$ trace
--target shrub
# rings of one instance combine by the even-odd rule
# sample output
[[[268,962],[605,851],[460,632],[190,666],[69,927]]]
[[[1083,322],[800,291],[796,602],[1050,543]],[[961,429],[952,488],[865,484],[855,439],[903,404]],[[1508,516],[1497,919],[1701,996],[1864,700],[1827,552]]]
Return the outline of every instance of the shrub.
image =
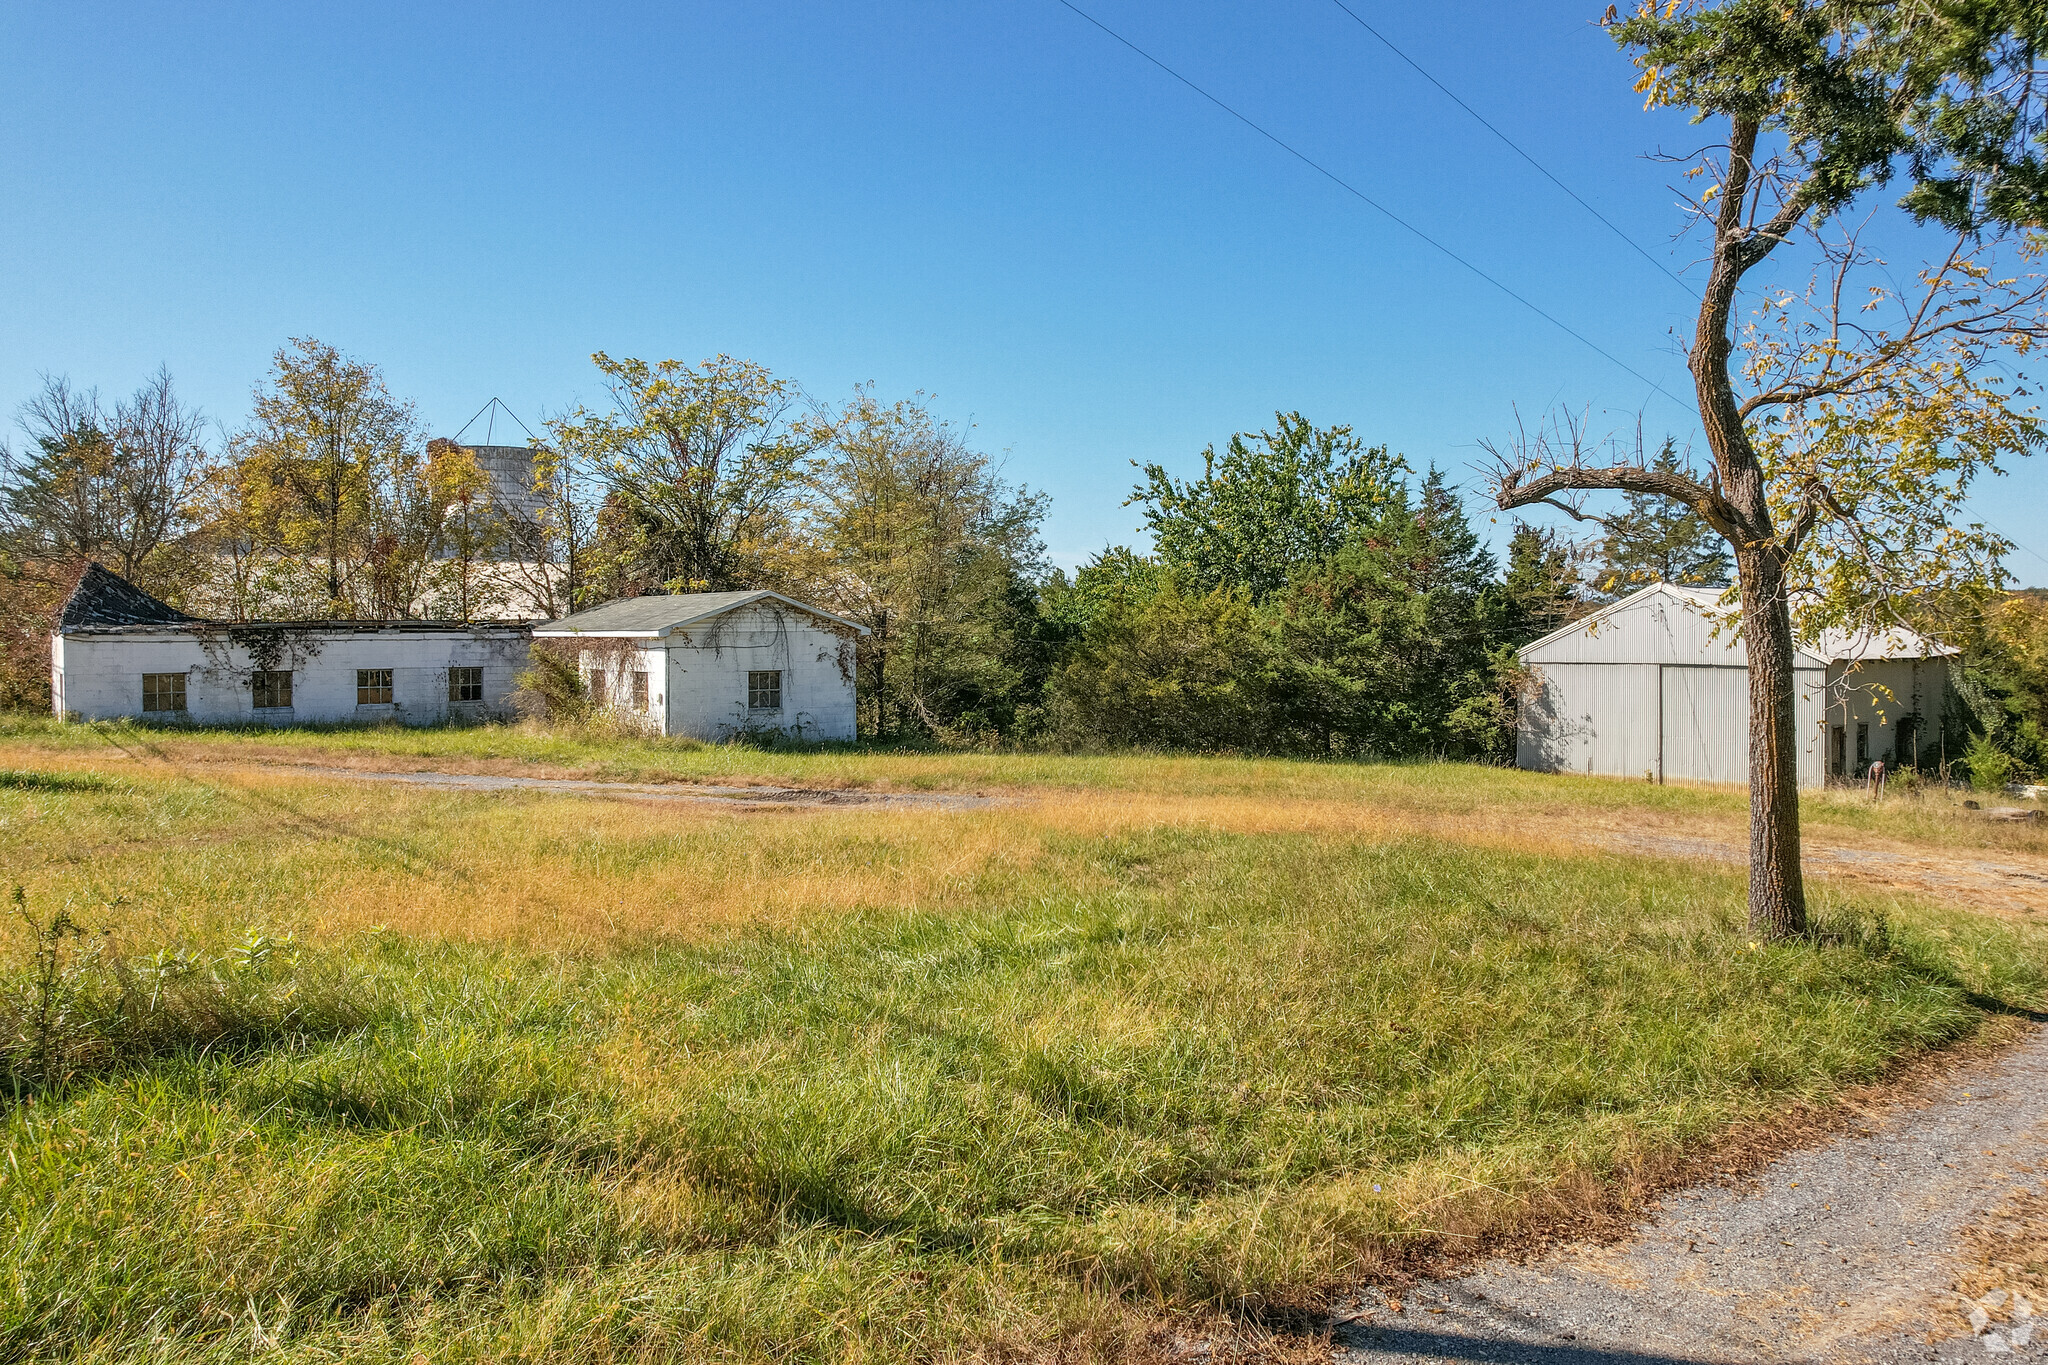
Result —
[[[528,668],[518,675],[512,699],[515,710],[524,717],[552,722],[580,722],[590,719],[592,707],[576,656],[549,641],[536,641],[530,649]]]
[[[228,953],[213,957],[163,947],[147,957],[122,957],[111,949],[105,934],[92,934],[63,908],[46,916],[33,913],[17,886],[13,910],[30,931],[33,947],[28,971],[0,981],[0,1097],[17,1100],[146,1059],[187,1049],[258,1046],[346,1032],[370,1022],[374,1013],[361,986],[306,958],[293,938],[251,930]]]
[[[2012,756],[2000,750],[1987,732],[1973,735],[1963,755],[1972,786],[1980,791],[1991,792],[2001,790],[2012,777],[2016,764]]]

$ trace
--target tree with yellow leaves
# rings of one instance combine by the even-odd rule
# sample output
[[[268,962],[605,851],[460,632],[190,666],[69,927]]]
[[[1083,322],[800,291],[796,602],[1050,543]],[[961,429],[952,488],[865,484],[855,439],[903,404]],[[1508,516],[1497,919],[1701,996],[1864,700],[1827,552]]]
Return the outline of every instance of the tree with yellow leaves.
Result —
[[[613,359],[601,352],[593,356],[614,401],[609,412],[580,408],[548,423],[557,458],[590,470],[604,488],[613,514],[613,542],[630,548],[620,587],[699,591],[757,586],[790,527],[807,460],[822,438],[801,412],[796,386],[757,364],[721,354],[696,365],[674,360]]]
[[[2001,373],[2048,332],[2048,283],[2030,272],[2031,234],[2048,225],[2048,94],[2035,69],[2048,24],[2029,6],[1901,5],[1880,0],[1669,0],[1611,20],[1608,31],[1635,57],[1649,105],[1687,109],[1722,135],[1697,164],[1689,227],[1708,240],[1707,271],[1688,359],[1711,460],[1703,471],[1656,469],[1645,451],[1591,438],[1584,423],[1560,418],[1493,449],[1499,506],[1546,504],[1597,521],[1585,497],[1603,490],[1662,496],[1695,510],[1731,548],[1750,688],[1750,924],[1760,936],[1804,932],[1806,908],[1800,865],[1793,671],[1795,628],[1912,617],[1924,602],[1977,595],[2000,580],[2004,541],[1963,511],[1972,484],[2044,439],[2023,387]],[[1951,245],[1898,286],[1846,217],[1898,180],[1897,216],[1947,233]],[[1809,287],[1790,291],[1753,272],[1803,248],[1813,271]]]

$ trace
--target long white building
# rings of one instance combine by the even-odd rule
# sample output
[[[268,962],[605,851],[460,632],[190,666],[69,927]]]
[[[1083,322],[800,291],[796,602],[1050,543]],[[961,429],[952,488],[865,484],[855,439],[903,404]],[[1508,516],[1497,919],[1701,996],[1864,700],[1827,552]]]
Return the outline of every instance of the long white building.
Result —
[[[1521,709],[1516,762],[1525,769],[1645,778],[1740,783],[1749,780],[1747,655],[1732,612],[1718,607],[1720,591],[1657,584],[1524,647],[1519,656],[1533,676]],[[1795,668],[1799,784],[1810,787],[1859,779],[1879,759],[1894,768],[1931,762],[1936,757],[1948,691],[1948,658],[1959,652],[1906,629],[1875,633],[1832,632],[1797,645]]]
[[[83,719],[135,718],[208,724],[289,724],[392,721],[420,725],[460,717],[501,718],[510,714],[509,697],[529,655],[524,623],[471,624],[409,620],[220,623],[187,616],[94,563],[61,611],[51,650],[52,705],[56,716]]]
[[[462,718],[506,718],[535,637],[563,644],[577,657],[591,698],[603,712],[653,732],[716,740],[768,730],[807,739],[854,739],[856,732],[854,642],[866,629],[824,610],[768,591],[651,596],[616,601],[549,622],[469,624],[412,620],[221,623],[188,616],[96,564],[89,567],[61,613],[51,650],[53,708],[58,716],[81,719],[135,718],[200,724],[429,723]]]

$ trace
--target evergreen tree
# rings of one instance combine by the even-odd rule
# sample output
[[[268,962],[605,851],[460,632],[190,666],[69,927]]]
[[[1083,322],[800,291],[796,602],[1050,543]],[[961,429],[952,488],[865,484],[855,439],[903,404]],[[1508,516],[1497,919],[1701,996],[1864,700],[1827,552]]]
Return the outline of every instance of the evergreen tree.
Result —
[[[1273,689],[1277,716],[1296,746],[1320,752],[1397,754],[1490,752],[1498,747],[1507,719],[1498,701],[1503,600],[1493,580],[1497,563],[1471,526],[1454,488],[1433,468],[1412,506],[1405,494],[1389,504],[1377,524],[1297,579],[1271,609],[1281,683]]]
[[[1732,581],[1733,564],[1724,540],[1691,508],[1658,494],[1633,492],[1626,495],[1626,511],[1608,520],[1608,533],[1601,544],[1602,561],[1592,577],[1597,592],[1604,600],[1616,600],[1653,583],[1720,587]],[[1650,467],[1660,473],[1689,474],[1672,438],[1667,437]]]
[[[1558,532],[1517,521],[1510,541],[1508,569],[1502,586],[1504,628],[1508,642],[1518,646],[1542,637],[1575,619],[1580,613],[1583,586],[1578,575],[1579,547]]]

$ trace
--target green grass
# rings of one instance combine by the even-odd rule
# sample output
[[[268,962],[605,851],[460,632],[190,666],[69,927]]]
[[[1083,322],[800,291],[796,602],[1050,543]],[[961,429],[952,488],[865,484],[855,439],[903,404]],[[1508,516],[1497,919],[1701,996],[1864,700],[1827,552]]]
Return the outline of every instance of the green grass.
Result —
[[[954,814],[804,813],[745,818],[546,797],[404,792],[301,780],[245,784],[146,771],[99,782],[0,784],[0,856],[30,885],[32,910],[62,904],[113,933],[72,964],[80,999],[99,999],[96,1065],[0,1114],[0,1356],[33,1360],[928,1360],[1046,1350],[1114,1356],[1156,1313],[1305,1302],[1403,1242],[1466,1240],[1512,1224],[1560,1190],[1880,1073],[1897,1058],[1971,1034],[1988,1005],[2048,1006],[2048,935],[2032,926],[1824,892],[1816,942],[1752,949],[1740,932],[1741,880],[1726,871],[1636,857],[1563,857],[1436,838],[1232,829],[1227,802],[1178,820],[1128,801]],[[1429,799],[1432,783],[1513,800],[1525,776],[1458,769],[1359,770],[1207,760],[1181,770],[1266,805],[1320,782]],[[108,983],[165,950],[256,1022],[229,1037],[194,1003],[169,1019]],[[449,731],[408,743],[543,743],[542,738]],[[713,755],[736,762],[857,763],[860,755]],[[250,966],[250,928],[302,946]],[[1097,760],[1149,783],[1147,759]]]

